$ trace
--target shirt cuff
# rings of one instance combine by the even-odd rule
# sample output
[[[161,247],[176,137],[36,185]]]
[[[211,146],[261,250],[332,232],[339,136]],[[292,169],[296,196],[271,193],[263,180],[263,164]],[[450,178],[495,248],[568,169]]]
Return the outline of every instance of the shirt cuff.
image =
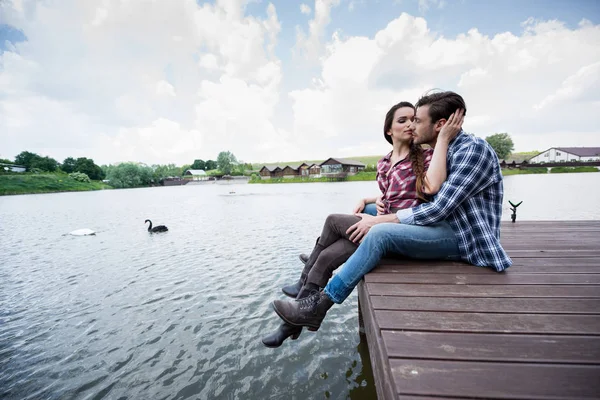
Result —
[[[403,209],[396,212],[396,215],[401,224],[414,224],[414,217],[413,213],[412,208],[406,208],[408,209]]]

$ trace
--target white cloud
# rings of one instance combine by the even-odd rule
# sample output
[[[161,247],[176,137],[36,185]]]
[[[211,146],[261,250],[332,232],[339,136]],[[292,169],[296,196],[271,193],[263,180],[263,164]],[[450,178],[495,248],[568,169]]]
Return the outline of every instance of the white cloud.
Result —
[[[156,94],[160,96],[165,95],[174,97],[176,96],[174,87],[168,82],[164,80],[161,80],[157,82],[156,87]]]
[[[444,0],[418,0],[418,6],[419,10],[421,13],[425,13],[428,9],[435,7],[439,9],[443,9],[446,5],[446,1]]]
[[[171,2],[118,1],[82,2],[73,0],[60,2],[12,1],[0,3],[3,21],[23,31],[28,39],[0,55],[0,129],[5,157],[12,157],[22,150],[39,151],[59,159],[84,153],[100,162],[115,162],[121,157],[147,162],[188,162],[195,157],[215,158],[219,150],[232,150],[239,158],[266,157],[252,152],[252,143],[261,140],[277,140],[277,129],[259,130],[273,124],[270,120],[279,95],[281,64],[274,51],[280,26],[273,4],[266,5],[267,16],[263,19],[244,15],[244,1],[217,0],[215,4],[198,5],[195,0]],[[230,116],[241,125],[249,110],[260,108],[261,113],[254,113],[239,140],[227,141],[228,148],[218,146],[220,133],[207,130],[215,117],[197,112],[207,100],[202,95],[211,82],[223,91],[209,99],[215,112]],[[232,103],[231,98],[249,101]],[[235,86],[227,82],[244,82]]]
[[[300,10],[302,14],[308,15],[310,14],[312,10],[311,9],[307,4],[303,3],[300,6]]]
[[[297,26],[295,50],[311,63],[317,61],[322,54],[324,47],[322,41],[325,33],[325,29],[331,21],[330,14],[332,8],[340,5],[340,0],[315,0],[314,11],[315,9],[314,18],[309,21],[308,34],[301,28]]]
[[[496,132],[509,132],[520,151],[560,146],[598,146],[598,127],[590,116],[595,115],[600,104],[600,26],[584,20],[574,29],[556,21],[526,20],[522,31],[486,36],[474,28],[449,39],[431,31],[425,18],[403,14],[364,37],[340,35],[331,20],[331,9],[339,5],[339,0],[316,0],[306,35],[300,28],[295,49],[313,62],[317,72],[308,86],[297,80],[295,66],[285,65],[275,52],[282,27],[273,4],[266,5],[266,18],[245,15],[243,0],[217,0],[215,4],[198,5],[196,0],[146,3],[140,0],[87,2],[73,1],[52,2],[22,1],[0,2],[3,21],[23,31],[29,40],[10,46],[0,57],[0,158],[11,158],[24,149],[58,158],[88,156],[101,163],[121,160],[185,164],[196,158],[214,159],[220,150],[231,150],[239,159],[260,162],[381,154],[390,148],[381,133],[383,117],[391,105],[402,100],[415,101],[427,90],[435,87],[458,91],[469,105],[465,128],[483,137]],[[284,79],[295,89],[282,94]],[[326,37],[326,28],[332,23],[334,34]],[[426,3],[430,6],[444,6],[440,1]]]
[[[510,132],[518,150],[524,151],[555,146],[598,146],[598,127],[588,121],[600,104],[600,26],[584,22],[576,29],[569,29],[557,21],[526,21],[523,34],[504,33],[489,37],[473,29],[452,39],[439,36],[428,29],[425,19],[403,14],[370,38],[349,37],[341,39],[335,33],[327,47],[327,53],[323,60],[320,76],[312,87],[290,93],[294,104],[294,132],[297,137],[304,135],[309,141],[321,136],[333,147],[336,142],[341,156],[364,154],[359,148],[379,148],[381,154],[389,147],[381,138],[380,133],[383,117],[391,105],[402,100],[416,101],[426,90],[434,87],[457,91],[465,98],[468,108],[465,128],[483,137],[496,132]]]

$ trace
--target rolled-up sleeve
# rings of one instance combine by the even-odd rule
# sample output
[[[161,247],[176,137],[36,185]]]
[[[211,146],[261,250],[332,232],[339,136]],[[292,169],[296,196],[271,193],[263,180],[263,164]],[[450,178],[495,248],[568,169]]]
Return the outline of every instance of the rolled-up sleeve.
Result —
[[[414,224],[414,217],[413,213],[412,208],[406,208],[408,209],[403,209],[396,212],[396,215],[401,224]]]

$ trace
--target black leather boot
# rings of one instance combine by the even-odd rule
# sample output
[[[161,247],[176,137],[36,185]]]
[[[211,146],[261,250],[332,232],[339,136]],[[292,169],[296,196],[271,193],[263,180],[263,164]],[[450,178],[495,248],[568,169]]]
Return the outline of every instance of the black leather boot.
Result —
[[[296,326],[304,326],[313,331],[317,331],[326,315],[327,311],[333,306],[334,302],[322,291],[312,291],[312,294],[305,298],[299,299],[292,301],[275,300],[273,303],[274,311],[287,323]]]
[[[266,347],[275,348],[281,346],[284,341],[289,337],[293,340],[297,340],[302,331],[302,327],[295,326],[288,324],[284,322],[277,329],[277,330],[266,336],[262,338],[262,342]],[[300,290],[298,295],[298,299],[306,297],[313,291],[320,289],[316,285],[309,283]]]
[[[312,267],[320,254],[324,247],[318,243],[320,238],[317,238],[315,245],[311,253],[306,262],[300,277],[298,281],[293,284],[285,286],[282,289],[283,293],[292,298],[297,298],[300,291],[305,282],[309,272]]]
[[[262,342],[266,347],[275,348],[279,347],[290,336],[292,340],[296,340],[300,335],[302,331],[302,327],[290,325],[286,323],[282,323],[277,329],[277,330],[266,336],[262,338]]]

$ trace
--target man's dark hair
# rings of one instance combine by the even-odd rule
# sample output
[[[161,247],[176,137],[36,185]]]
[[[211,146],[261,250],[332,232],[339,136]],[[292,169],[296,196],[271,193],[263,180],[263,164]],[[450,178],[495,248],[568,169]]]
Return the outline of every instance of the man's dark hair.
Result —
[[[432,123],[434,123],[441,119],[448,119],[452,113],[459,109],[464,109],[466,116],[466,105],[462,97],[456,93],[449,91],[435,92],[429,91],[419,99],[415,105],[416,108],[427,105],[429,106],[428,114],[431,118]]]

